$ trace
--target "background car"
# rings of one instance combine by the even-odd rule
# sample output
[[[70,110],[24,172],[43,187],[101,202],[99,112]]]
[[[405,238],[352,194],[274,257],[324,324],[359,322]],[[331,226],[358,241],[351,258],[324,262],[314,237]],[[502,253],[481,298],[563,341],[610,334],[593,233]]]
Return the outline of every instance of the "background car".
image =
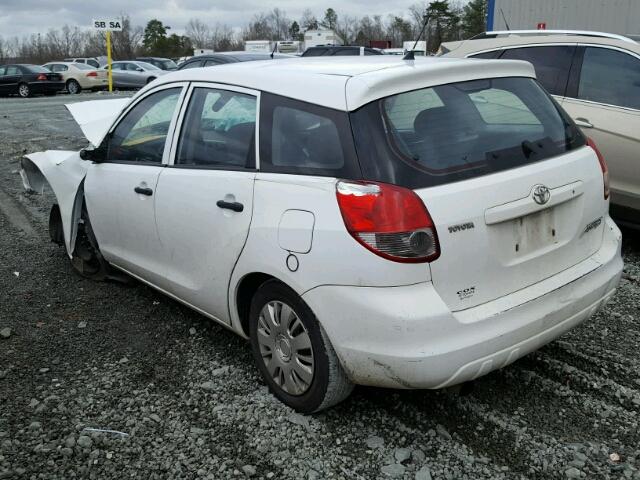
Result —
[[[65,88],[65,84],[60,74],[51,72],[50,70],[41,66],[28,64],[10,64],[0,66],[0,95],[4,95],[17,94],[24,98],[28,97],[34,94],[54,95]]]
[[[148,63],[153,65],[162,70],[166,70],[170,71],[178,69],[178,65],[172,60],[167,58],[157,57],[139,57],[135,60]]]
[[[263,53],[236,51],[224,52],[212,54],[194,56],[181,63],[178,68],[179,70],[212,66],[231,63],[253,61],[278,59],[291,58],[296,58],[291,55],[274,53],[272,57],[270,53]]]
[[[50,62],[42,66],[53,72],[61,75],[65,83],[67,91],[71,94],[78,94],[84,89],[99,90],[107,88],[108,85],[107,72],[87,64],[68,62]]]
[[[92,66],[96,68],[100,68],[100,63],[96,58],[90,57],[76,57],[72,58],[65,58],[64,61],[66,62],[81,63],[86,64]]]
[[[169,72],[162,70],[151,64],[139,61],[117,61],[112,63],[112,69],[113,87],[122,89],[133,88],[140,88],[154,80],[158,77]],[[107,71],[108,66],[102,68]]]
[[[343,46],[324,45],[320,46],[316,46],[308,48],[300,55],[303,57],[328,56],[353,56],[376,55],[383,55],[382,51],[378,49],[369,47],[351,46]]]
[[[487,32],[467,41],[442,43],[441,54],[446,57],[457,57],[511,59],[528,61],[534,66],[539,81],[558,101],[585,133],[596,141],[610,168],[612,214],[618,221],[638,227],[640,223],[640,45],[631,39],[619,35],[596,32],[535,30],[522,31]]]

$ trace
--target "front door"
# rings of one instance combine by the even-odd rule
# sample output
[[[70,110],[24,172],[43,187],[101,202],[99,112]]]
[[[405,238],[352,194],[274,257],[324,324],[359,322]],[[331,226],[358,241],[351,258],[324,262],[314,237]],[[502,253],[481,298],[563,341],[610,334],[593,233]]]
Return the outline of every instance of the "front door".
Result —
[[[156,218],[165,261],[164,278],[160,286],[192,305],[224,322],[229,322],[227,297],[230,277],[247,238],[253,210],[253,191],[255,174],[256,120],[259,93],[244,89],[195,83],[191,88],[188,105],[172,150],[173,163],[162,171],[157,185]]]
[[[173,130],[184,89],[183,85],[173,85],[155,90],[142,98],[122,116],[99,147],[106,150],[105,161],[92,164],[85,179],[85,196],[88,210],[99,246],[105,258],[112,263],[153,283],[157,280],[162,262],[162,252],[155,221],[154,205],[158,178],[166,164],[168,156],[169,133]]]
[[[585,134],[594,140],[609,166],[612,196],[612,204],[640,211],[640,57],[615,49],[599,47],[586,47],[580,52],[583,57],[579,78],[572,95],[568,95],[562,102],[563,107],[582,129]]]

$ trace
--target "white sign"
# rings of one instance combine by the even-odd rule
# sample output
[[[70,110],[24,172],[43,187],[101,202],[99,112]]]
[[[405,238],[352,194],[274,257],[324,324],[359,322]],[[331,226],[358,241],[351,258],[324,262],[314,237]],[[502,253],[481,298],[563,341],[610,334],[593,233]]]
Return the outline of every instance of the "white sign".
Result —
[[[119,19],[112,20],[106,19],[92,19],[92,25],[93,29],[101,31],[122,31],[122,21]]]

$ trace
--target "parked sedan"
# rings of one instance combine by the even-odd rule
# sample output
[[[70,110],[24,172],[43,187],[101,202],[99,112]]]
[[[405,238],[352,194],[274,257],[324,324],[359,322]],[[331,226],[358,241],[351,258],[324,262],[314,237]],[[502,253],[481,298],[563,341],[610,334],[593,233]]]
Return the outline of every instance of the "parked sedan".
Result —
[[[117,61],[112,63],[112,75],[114,88],[128,89],[129,88],[140,88],[168,72],[148,63],[139,61]],[[108,65],[102,68],[108,71]]]
[[[242,52],[223,52],[192,57],[179,65],[178,70],[213,66],[231,63],[267,60],[291,58],[295,58],[293,55],[273,53],[273,57],[270,53]]]
[[[108,83],[107,76],[107,72],[89,65],[81,63],[67,62],[51,62],[42,66],[55,73],[59,73],[62,77],[65,83],[67,91],[71,94],[79,94],[83,89],[100,90],[107,88]]]
[[[423,59],[409,62],[383,55],[364,58],[289,60],[178,71],[160,78],[130,99],[78,103],[68,106],[94,147],[78,152],[39,152],[22,160],[25,188],[40,191],[47,181],[58,200],[50,215],[52,239],[65,247],[74,267],[87,278],[106,279],[117,270],[128,273],[247,338],[263,380],[281,401],[302,412],[316,412],[342,401],[357,383],[397,388],[441,388],[465,382],[505,366],[583,322],[613,295],[622,273],[621,233],[609,217],[607,165],[596,147],[537,82],[532,66],[523,62]]]
[[[17,94],[24,98],[28,97],[34,94],[54,95],[65,88],[65,84],[60,74],[54,73],[47,69],[38,65],[22,64],[0,65],[0,95],[4,95]]]

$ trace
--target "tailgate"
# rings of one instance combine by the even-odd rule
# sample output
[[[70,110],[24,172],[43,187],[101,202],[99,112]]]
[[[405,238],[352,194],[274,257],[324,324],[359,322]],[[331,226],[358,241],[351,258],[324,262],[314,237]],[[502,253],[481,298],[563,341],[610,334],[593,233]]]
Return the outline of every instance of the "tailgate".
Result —
[[[596,252],[601,245],[607,205],[603,200],[602,175],[596,155],[590,147],[583,147],[555,158],[494,174],[442,186],[415,190],[429,210],[437,229],[441,250],[441,257],[430,264],[434,286],[449,308],[454,311],[470,308],[524,288],[560,272],[584,260]]]

